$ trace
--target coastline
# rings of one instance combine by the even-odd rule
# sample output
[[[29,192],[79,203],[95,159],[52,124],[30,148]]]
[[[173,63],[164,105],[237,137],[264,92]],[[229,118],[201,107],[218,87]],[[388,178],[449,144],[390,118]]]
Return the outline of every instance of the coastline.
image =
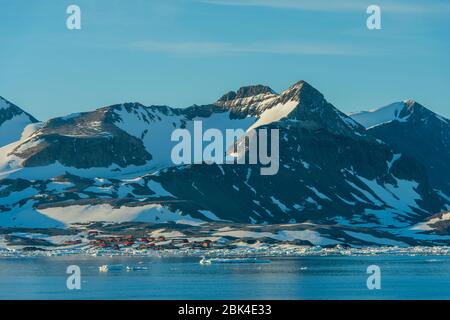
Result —
[[[38,251],[26,252],[12,248],[0,250],[0,257],[30,258],[35,257],[57,257],[61,256],[100,257],[153,257],[157,258],[180,257],[242,257],[279,257],[346,256],[359,256],[363,257],[376,256],[450,256],[450,246],[442,246],[426,247],[422,246],[408,247],[372,247],[346,248],[339,246],[331,248],[296,246],[270,246],[272,247],[256,248],[218,249],[203,250],[187,249],[176,249],[155,251],[147,250],[126,250],[122,251],[89,249],[57,249],[45,251]]]

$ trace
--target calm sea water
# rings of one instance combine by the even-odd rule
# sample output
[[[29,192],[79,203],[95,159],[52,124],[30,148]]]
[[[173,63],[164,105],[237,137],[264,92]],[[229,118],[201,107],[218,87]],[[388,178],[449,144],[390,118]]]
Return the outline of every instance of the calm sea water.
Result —
[[[71,257],[0,258],[0,299],[450,299],[450,257],[400,256],[356,257],[308,257],[270,258],[271,264],[234,264],[200,265],[197,258],[148,258],[126,257]],[[81,269],[81,291],[71,291],[66,288],[66,268],[70,265],[78,265]],[[368,290],[366,285],[367,275],[366,270],[368,266],[375,264],[381,268],[381,290]],[[98,267],[104,264],[118,264],[149,267],[144,271],[120,271],[100,273]]]

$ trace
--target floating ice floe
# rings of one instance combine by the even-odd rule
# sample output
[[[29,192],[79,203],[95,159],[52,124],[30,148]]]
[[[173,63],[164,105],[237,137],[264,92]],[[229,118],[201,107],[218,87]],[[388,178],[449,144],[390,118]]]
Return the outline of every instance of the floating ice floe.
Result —
[[[99,271],[102,272],[117,271],[121,271],[123,269],[123,265],[119,264],[117,265],[103,265],[99,267]]]
[[[208,259],[204,257],[203,256],[199,263],[204,265],[217,264],[240,264],[244,263],[261,264],[269,263],[272,261],[268,260],[265,260],[253,258],[229,258],[231,259],[223,258],[214,258]]]
[[[145,271],[149,269],[148,267],[142,266],[127,266],[126,269],[128,271]]]

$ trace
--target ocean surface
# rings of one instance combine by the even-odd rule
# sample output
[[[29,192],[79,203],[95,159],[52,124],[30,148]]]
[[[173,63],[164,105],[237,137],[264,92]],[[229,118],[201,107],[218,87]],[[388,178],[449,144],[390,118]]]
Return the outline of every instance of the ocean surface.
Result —
[[[450,299],[450,256],[380,256],[362,257],[358,256],[284,257],[270,258],[271,264],[223,264],[199,265],[199,258],[189,257],[160,258],[148,257],[102,257],[66,256],[64,257],[0,257],[0,299],[250,299]],[[67,290],[66,281],[69,276],[66,272],[68,265],[79,265],[81,272],[81,290]],[[369,290],[366,283],[369,276],[366,268],[371,265],[378,265],[381,271],[381,290]],[[125,267],[130,266],[148,267],[148,270],[134,271],[110,271],[106,273],[99,272],[98,267],[105,264],[121,264]]]

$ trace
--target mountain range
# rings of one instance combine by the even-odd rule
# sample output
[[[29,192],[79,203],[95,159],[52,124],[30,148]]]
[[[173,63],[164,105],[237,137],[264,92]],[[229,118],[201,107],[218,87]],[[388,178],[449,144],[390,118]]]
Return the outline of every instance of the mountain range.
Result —
[[[127,103],[103,107],[93,111],[73,114],[41,122],[7,100],[0,98],[0,227],[63,228],[75,223],[98,221],[118,222],[131,221],[188,223],[219,222],[249,224],[304,224],[314,228],[327,225],[328,238],[339,239],[340,235],[329,230],[348,228],[359,234],[374,238],[374,233],[380,232],[393,239],[414,239],[404,243],[429,241],[433,244],[447,244],[450,240],[449,230],[450,190],[450,120],[436,114],[415,101],[407,100],[378,109],[346,115],[328,102],[320,92],[305,81],[300,81],[279,93],[264,85],[247,86],[227,93],[211,104],[184,108],[173,108],[166,106],[145,106],[139,103]],[[278,129],[280,133],[279,172],[272,176],[260,175],[260,164],[210,164],[172,165],[171,150],[176,143],[171,140],[171,133],[178,128],[193,130],[193,121],[202,121],[203,128],[250,130],[256,128]]]

